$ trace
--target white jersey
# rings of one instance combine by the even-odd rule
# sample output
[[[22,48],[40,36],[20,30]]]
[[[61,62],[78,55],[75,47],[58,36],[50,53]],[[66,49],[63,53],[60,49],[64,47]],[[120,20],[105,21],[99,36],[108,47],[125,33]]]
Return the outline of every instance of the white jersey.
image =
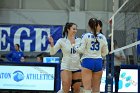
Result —
[[[61,64],[61,70],[66,69],[64,70],[74,71],[79,70],[81,66],[80,65],[80,57],[79,53],[77,53],[74,49],[74,45],[72,45],[70,41],[66,38],[60,38],[55,45],[55,46],[50,48],[50,54],[53,55],[60,49],[62,50],[63,56]],[[80,38],[76,38],[75,40],[75,44],[78,44],[79,46],[81,39]]]
[[[102,58],[102,56],[104,56],[108,54],[108,46],[106,38],[104,35],[99,33],[96,38],[94,36],[92,33],[87,33],[83,36],[80,47],[77,47],[76,50],[77,51],[83,54],[82,58],[80,59],[89,58]],[[96,42],[96,39],[97,37],[98,43],[94,43]]]

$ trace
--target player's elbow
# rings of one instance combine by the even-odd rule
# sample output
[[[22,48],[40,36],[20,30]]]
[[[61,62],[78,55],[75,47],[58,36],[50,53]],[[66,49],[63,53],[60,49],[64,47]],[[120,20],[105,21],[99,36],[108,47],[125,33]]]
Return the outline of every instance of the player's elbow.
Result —
[[[102,56],[104,56],[108,55],[109,52],[107,48],[106,50],[102,52]]]

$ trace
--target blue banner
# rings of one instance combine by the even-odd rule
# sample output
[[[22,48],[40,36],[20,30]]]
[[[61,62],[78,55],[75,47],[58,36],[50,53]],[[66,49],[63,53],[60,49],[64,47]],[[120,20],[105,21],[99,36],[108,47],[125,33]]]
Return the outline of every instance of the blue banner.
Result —
[[[54,42],[56,42],[60,37],[61,39],[62,35],[63,26],[58,26],[42,25],[0,25],[0,51],[10,51],[14,49],[14,44],[19,44],[21,48],[22,51],[36,51],[34,52],[48,51],[50,46],[48,40],[48,36],[50,35],[54,38]]]

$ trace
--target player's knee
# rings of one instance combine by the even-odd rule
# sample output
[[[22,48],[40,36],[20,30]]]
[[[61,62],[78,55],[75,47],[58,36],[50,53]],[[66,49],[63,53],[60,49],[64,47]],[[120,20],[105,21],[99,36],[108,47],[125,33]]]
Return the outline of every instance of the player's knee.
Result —
[[[70,86],[70,83],[67,81],[63,81],[62,84],[64,86]]]

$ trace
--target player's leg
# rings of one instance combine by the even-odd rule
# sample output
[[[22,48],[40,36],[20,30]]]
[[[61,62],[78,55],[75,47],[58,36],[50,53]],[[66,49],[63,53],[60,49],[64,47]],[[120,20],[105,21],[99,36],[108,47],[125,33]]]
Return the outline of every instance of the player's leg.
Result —
[[[93,72],[92,77],[93,77],[92,82],[92,92],[95,93],[100,93],[100,86],[102,75],[102,71],[97,71],[99,72]]]
[[[86,68],[82,68],[82,81],[84,88],[84,93],[91,93],[91,83],[92,75],[92,71]]]
[[[83,93],[91,93],[91,88],[92,74],[92,68],[94,68],[93,65],[92,59],[90,58],[87,58],[83,59],[81,64],[82,66],[82,81],[84,88],[84,89]]]
[[[64,93],[68,93],[70,89],[71,85],[72,77],[72,72],[67,70],[64,70],[62,71],[61,72],[62,85],[62,88]]]
[[[82,70],[77,70],[79,71],[74,71],[72,74],[72,88],[74,93],[79,93],[80,92],[80,88],[82,83],[80,82],[82,82],[81,71]]]
[[[102,73],[102,71],[103,67],[102,69],[102,59],[100,58],[96,59],[94,59],[94,63],[95,67],[92,74],[92,92],[95,93],[99,93],[100,91],[100,85],[103,71]]]

